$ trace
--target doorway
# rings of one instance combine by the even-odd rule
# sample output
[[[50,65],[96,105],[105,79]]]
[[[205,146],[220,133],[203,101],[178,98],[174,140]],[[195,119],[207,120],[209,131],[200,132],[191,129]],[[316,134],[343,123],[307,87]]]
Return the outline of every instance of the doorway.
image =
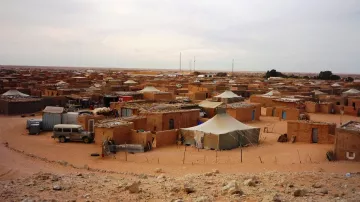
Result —
[[[254,122],[255,118],[255,110],[253,110],[252,113],[252,119]]]
[[[318,128],[312,128],[312,143],[318,143]]]
[[[170,119],[169,122],[169,130],[171,130],[175,128],[174,125],[174,119]]]
[[[285,120],[286,118],[286,111],[282,111],[282,119]]]
[[[88,122],[88,128],[89,132],[93,133],[94,131],[94,119],[89,119]]]

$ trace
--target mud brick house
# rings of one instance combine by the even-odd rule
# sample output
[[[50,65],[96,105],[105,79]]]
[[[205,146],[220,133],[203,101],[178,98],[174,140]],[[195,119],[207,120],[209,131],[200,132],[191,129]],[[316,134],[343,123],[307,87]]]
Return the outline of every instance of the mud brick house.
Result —
[[[254,94],[250,96],[250,102],[253,103],[260,103],[262,107],[271,107],[275,106],[275,102],[272,100],[279,99],[280,97],[280,92],[278,91],[273,90],[265,94]]]
[[[217,108],[221,106],[222,104],[223,106],[223,102],[215,102],[207,100],[204,100],[202,101],[198,104],[201,109],[206,113],[206,116],[203,118],[210,118],[214,117],[217,113]]]
[[[360,122],[352,121],[349,122],[336,129],[336,133],[334,151],[335,156],[337,160],[360,161]]]
[[[250,121],[259,120],[259,118],[261,114],[261,105],[252,103],[239,102],[237,103],[227,104],[226,107],[226,113],[227,113],[237,120],[241,122],[246,122]]]
[[[360,116],[360,96],[354,96],[350,97],[347,97],[346,99],[347,106],[344,106],[344,113],[349,115],[356,116]]]
[[[336,124],[334,123],[330,123],[316,122],[310,121],[298,120],[296,121],[288,121],[287,124],[287,133],[290,138],[294,136],[296,137],[296,141],[299,142],[311,143],[328,144],[333,144],[335,140],[335,136]]]
[[[302,100],[303,99],[295,98],[278,98],[273,100],[274,106],[283,106],[289,108],[297,108],[299,107]]]
[[[140,112],[140,116],[145,116],[147,119],[147,126],[146,130],[151,131],[160,131],[176,129],[190,127],[197,125],[200,117],[200,110],[198,109],[163,109],[165,110],[144,111]]]
[[[309,101],[306,101],[305,104],[305,111],[311,113],[325,113],[329,114],[331,113],[333,114],[340,110],[341,109],[337,109],[338,107],[331,102],[322,102],[318,103]]]
[[[83,129],[87,131],[94,132],[95,126],[95,124],[97,121],[105,119],[105,116],[101,115],[97,115],[87,114],[83,113],[85,114],[80,114],[77,119],[78,124],[82,125]]]
[[[117,144],[121,144],[130,143],[131,135],[133,127],[134,129],[134,124],[130,122],[126,122],[118,120],[108,120],[104,119],[106,120],[100,120],[97,124],[96,122],[94,132],[95,130],[95,139],[94,137],[95,144],[100,145],[102,144],[104,140],[110,139],[114,141],[116,145]]]
[[[296,108],[289,108],[281,106],[277,106],[279,107],[266,107],[265,110],[265,116],[268,116],[279,117],[280,120],[298,120],[301,112],[302,111]]]
[[[174,99],[173,95],[171,93],[167,92],[162,92],[158,91],[160,92],[144,92],[143,95],[144,100],[155,101],[170,101]]]
[[[189,96],[190,99],[197,100],[205,100],[206,98],[210,98],[212,94],[212,92],[216,91],[216,85],[212,84],[197,84],[193,83],[193,84],[188,85],[188,89],[189,93],[187,96]]]

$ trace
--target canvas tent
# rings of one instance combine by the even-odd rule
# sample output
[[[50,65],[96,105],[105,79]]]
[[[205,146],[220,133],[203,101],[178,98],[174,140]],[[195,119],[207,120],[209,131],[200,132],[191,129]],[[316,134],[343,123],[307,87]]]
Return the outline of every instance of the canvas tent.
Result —
[[[262,95],[264,96],[278,96],[282,94],[280,92],[276,90],[273,90],[265,94]]]
[[[214,97],[219,98],[238,98],[242,96],[239,96],[231,91],[227,90],[222,93]]]
[[[250,144],[257,144],[259,139],[260,128],[252,127],[242,123],[238,121],[231,116],[225,113],[220,113],[222,114],[218,114],[211,119],[204,123],[200,125],[188,128],[181,129],[181,133],[185,144],[190,144],[195,145],[199,148],[211,149],[220,150],[224,150],[231,149]]]
[[[8,90],[8,91],[2,94],[2,96],[11,97],[9,96],[24,97],[28,97],[29,95],[22,93],[17,90]]]
[[[341,87],[341,85],[337,83],[335,83],[330,86],[332,87]]]
[[[137,84],[137,82],[133,80],[128,80],[123,83],[125,84]]]
[[[152,86],[146,86],[145,88],[139,91],[140,92],[142,93],[147,92],[159,92],[161,91]]]
[[[314,93],[315,96],[321,95],[325,95],[328,93],[321,92],[323,91],[315,90],[311,92]]]
[[[352,89],[348,90],[342,93],[345,94],[360,94],[360,91],[356,89]]]
[[[224,103],[228,103],[239,102],[243,100],[243,97],[240,96],[232,92],[232,91],[227,90],[222,93],[216,96],[214,96],[214,100],[223,102]]]

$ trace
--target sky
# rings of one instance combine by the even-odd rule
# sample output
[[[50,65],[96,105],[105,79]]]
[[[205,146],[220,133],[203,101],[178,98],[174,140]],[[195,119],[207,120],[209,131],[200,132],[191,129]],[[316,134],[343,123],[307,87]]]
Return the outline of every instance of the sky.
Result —
[[[77,66],[162,69],[179,69],[180,63],[179,55],[182,55],[182,69],[188,70],[194,66],[194,56],[196,70],[208,70],[231,71],[232,59],[234,59],[234,71],[263,71],[274,69],[284,72],[316,72],[328,70],[338,73],[360,73],[360,0],[260,0],[101,0],[0,0],[0,64],[7,65],[72,66]]]

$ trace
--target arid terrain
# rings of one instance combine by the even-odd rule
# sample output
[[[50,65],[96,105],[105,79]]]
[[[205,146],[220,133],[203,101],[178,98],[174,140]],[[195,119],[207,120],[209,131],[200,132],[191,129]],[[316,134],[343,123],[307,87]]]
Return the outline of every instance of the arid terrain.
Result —
[[[90,153],[99,152],[100,148],[96,144],[70,143],[61,144],[51,138],[51,132],[43,133],[37,136],[28,136],[25,127],[26,118],[16,116],[0,118],[1,149],[0,172],[1,186],[0,197],[2,201],[29,201],[33,200],[84,201],[201,201],[277,201],[357,201],[360,196],[360,167],[359,163],[339,162],[328,162],[325,155],[327,151],[332,149],[332,145],[321,144],[289,143],[280,143],[276,142],[278,135],[286,132],[286,121],[281,121],[273,117],[261,117],[261,121],[250,122],[249,126],[268,127],[271,133],[261,133],[261,145],[243,148],[243,159],[241,163],[240,149],[225,151],[200,150],[190,147],[176,146],[155,149],[150,152],[126,155],[122,152],[104,159],[100,157],[91,157]],[[311,114],[311,120],[340,123],[340,115],[331,115]],[[343,116],[343,121],[354,120],[352,116]],[[346,172],[351,174],[346,177]]]

